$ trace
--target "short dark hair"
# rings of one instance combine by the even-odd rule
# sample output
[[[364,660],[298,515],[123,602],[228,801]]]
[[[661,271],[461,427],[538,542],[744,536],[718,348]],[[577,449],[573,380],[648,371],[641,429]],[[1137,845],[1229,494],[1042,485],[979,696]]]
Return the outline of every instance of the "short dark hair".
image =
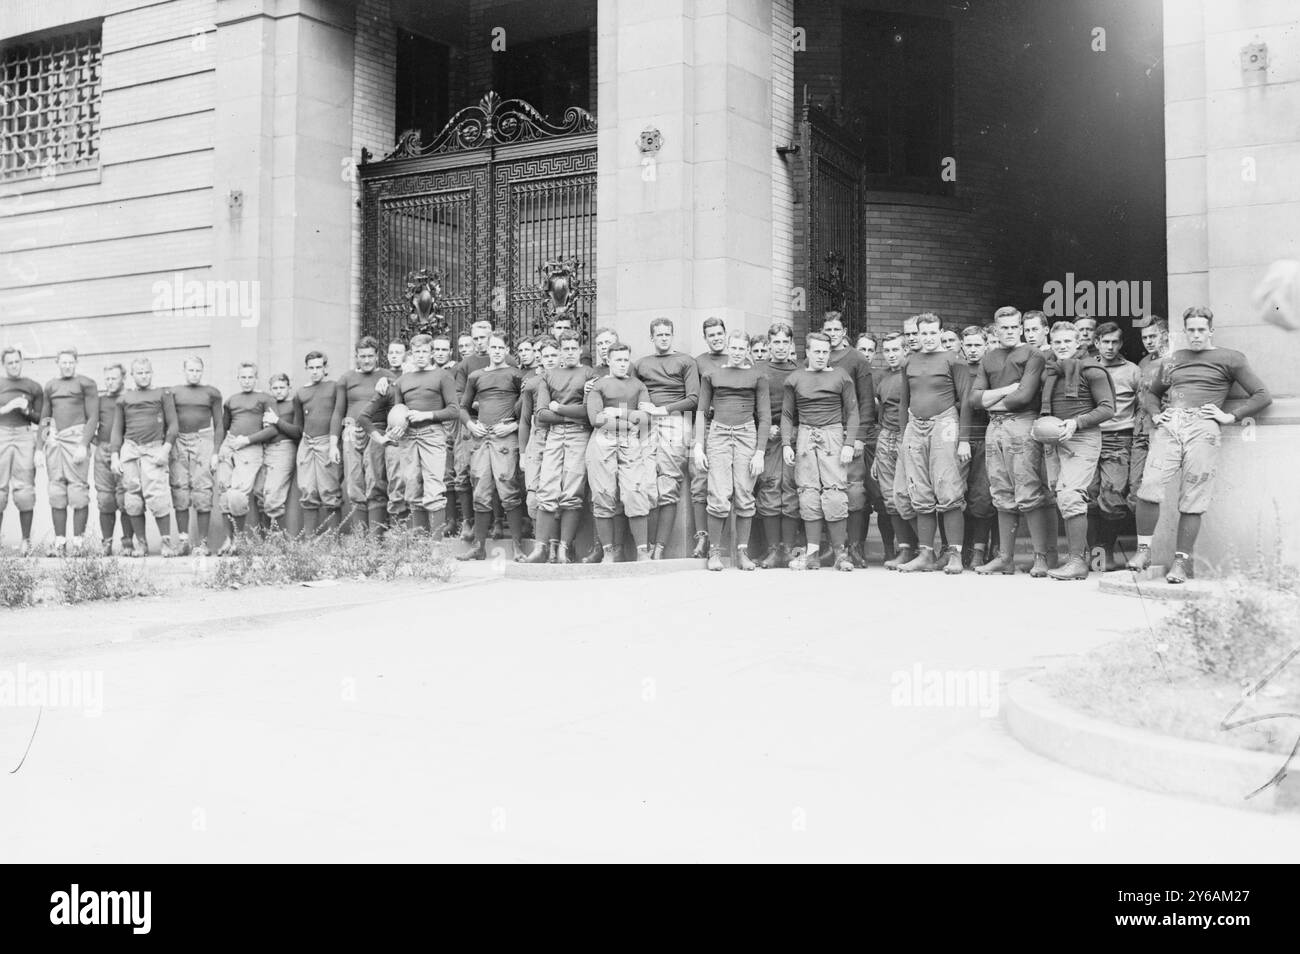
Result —
[[[539,335],[535,340],[534,346],[536,350],[540,350],[544,348],[549,347],[558,349],[558,341],[553,337],[549,335]]]
[[[304,365],[309,364],[312,360],[321,359],[325,365],[328,365],[328,358],[324,353],[318,350],[312,350],[307,353],[304,360]]]
[[[1046,315],[1040,310],[1029,310],[1024,313],[1022,317],[1022,323],[1031,319],[1038,319],[1045,327],[1047,324]]]
[[[882,339],[882,346],[892,341],[905,339],[905,335],[900,331],[893,331],[895,332],[890,332],[884,335]]]
[[[371,349],[378,353],[382,349],[377,339],[368,335],[359,339],[355,347],[355,351],[360,351],[364,349]]]
[[[625,343],[617,341],[609,347],[607,351],[607,357],[612,355],[616,352],[628,352],[630,357],[631,347]]]
[[[862,332],[857,337],[856,344],[859,346],[864,339],[871,341],[874,346],[879,346],[879,341],[876,335],[870,332]]]
[[[268,380],[268,387],[273,386],[276,382],[281,381],[287,386],[291,386],[291,380],[289,375],[283,372],[277,372],[279,373],[272,374]]]
[[[726,329],[725,322],[720,318],[716,316],[710,316],[703,321],[702,328],[705,333],[712,327],[720,327],[725,331]]]
[[[930,312],[925,312],[911,317],[917,322],[918,331],[920,324],[924,323],[937,324],[941,331],[943,328],[943,321],[938,315]]]
[[[821,332],[809,332],[806,337],[806,345],[807,345],[814,341],[823,342],[829,345],[830,343],[829,336]]]
[[[969,325],[962,329],[961,334],[962,339],[970,335],[976,335],[982,338],[985,336],[985,330],[979,326],[975,325]]]
[[[769,327],[767,333],[769,339],[778,334],[784,334],[793,340],[794,336],[794,329],[791,323],[782,319],[777,319]]]
[[[572,330],[567,330],[560,333],[557,337],[558,344],[562,344],[567,341],[574,341],[581,344],[581,336],[576,332]]]
[[[1118,324],[1114,322],[1107,322],[1098,326],[1095,330],[1095,335],[1098,340],[1107,335],[1118,333],[1122,334],[1122,330]]]
[[[666,326],[671,332],[675,332],[674,324],[671,320],[665,317],[660,317],[652,320],[650,324],[650,335],[654,335],[656,328]]]
[[[995,325],[999,318],[1006,317],[1015,316],[1018,321],[1022,320],[1022,315],[1020,311],[1013,306],[1001,306],[995,312],[993,318]]]
[[[1192,306],[1185,310],[1183,317],[1184,322],[1193,317],[1201,317],[1206,319],[1209,328],[1213,328],[1214,315],[1212,309],[1208,306]]]
[[[432,346],[434,339],[431,335],[425,334],[419,334],[412,337],[410,344],[410,349],[413,350],[417,347],[428,346]]]

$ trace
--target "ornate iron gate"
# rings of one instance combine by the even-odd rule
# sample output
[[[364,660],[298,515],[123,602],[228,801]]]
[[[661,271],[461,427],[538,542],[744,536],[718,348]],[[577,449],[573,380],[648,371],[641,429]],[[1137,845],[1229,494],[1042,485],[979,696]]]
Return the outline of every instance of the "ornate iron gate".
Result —
[[[360,169],[363,192],[363,331],[384,340],[407,337],[421,326],[462,334],[475,319],[486,318],[516,339],[545,329],[556,306],[545,288],[558,262],[571,268],[573,326],[589,337],[596,308],[596,159],[594,119],[585,110],[570,107],[560,125],[551,125],[523,100],[502,101],[490,92],[479,105],[460,110],[429,145],[421,145],[418,131],[406,132],[389,155],[374,163],[363,153]],[[433,316],[418,315],[411,296],[427,278],[431,287]]]
[[[799,128],[804,177],[799,225],[804,253],[796,283],[805,289],[809,325],[818,328],[825,310],[841,310],[847,332],[854,335],[865,329],[865,254],[863,223],[863,198],[865,166],[860,144],[815,106],[804,104]]]

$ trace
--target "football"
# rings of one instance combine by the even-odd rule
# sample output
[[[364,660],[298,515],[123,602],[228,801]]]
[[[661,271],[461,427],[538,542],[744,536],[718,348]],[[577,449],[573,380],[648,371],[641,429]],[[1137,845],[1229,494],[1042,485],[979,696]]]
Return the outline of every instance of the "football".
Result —
[[[1042,443],[1057,443],[1065,434],[1065,423],[1059,418],[1052,416],[1043,416],[1036,419],[1031,427],[1031,436],[1036,440]]]

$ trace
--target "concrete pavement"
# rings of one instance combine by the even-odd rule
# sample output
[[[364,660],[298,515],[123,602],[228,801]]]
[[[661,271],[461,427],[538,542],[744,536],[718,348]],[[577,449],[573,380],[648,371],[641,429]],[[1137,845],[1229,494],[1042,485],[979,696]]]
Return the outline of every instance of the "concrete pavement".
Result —
[[[1144,601],[1100,594],[1095,584],[1009,579],[902,577],[876,569],[854,573],[678,573],[652,578],[544,583],[505,579],[447,592],[385,593],[386,602],[251,627],[215,628],[30,659],[48,671],[103,673],[102,716],[46,707],[22,769],[0,777],[0,856],[17,861],[423,860],[428,861],[1262,861],[1292,859],[1300,845],[1300,820],[1193,803],[1094,778],[1033,755],[1009,736],[997,715],[995,690],[1017,675],[1094,646],[1167,610]],[[32,737],[33,708],[0,708],[0,765],[9,773]]]

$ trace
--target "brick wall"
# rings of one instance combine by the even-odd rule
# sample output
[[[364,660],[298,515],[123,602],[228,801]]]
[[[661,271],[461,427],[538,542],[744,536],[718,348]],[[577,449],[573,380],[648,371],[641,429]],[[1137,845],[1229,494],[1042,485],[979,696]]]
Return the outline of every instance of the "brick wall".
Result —
[[[773,231],[772,268],[772,319],[793,319],[792,292],[794,284],[795,180],[790,160],[784,158],[775,150],[792,142],[796,135],[794,119],[795,97],[792,34],[794,23],[794,0],[773,0],[772,7],[772,209]]]

